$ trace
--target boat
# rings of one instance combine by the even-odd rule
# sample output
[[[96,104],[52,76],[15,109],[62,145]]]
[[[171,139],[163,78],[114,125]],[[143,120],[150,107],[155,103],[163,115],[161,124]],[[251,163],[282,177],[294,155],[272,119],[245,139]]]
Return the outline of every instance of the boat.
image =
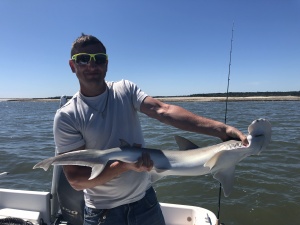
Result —
[[[22,190],[6,189],[0,188],[0,225],[24,224],[29,225],[67,225],[65,224],[79,225],[83,225],[83,209],[84,205],[83,192],[74,190],[69,184],[60,166],[54,166],[51,191],[34,191]],[[165,219],[166,225],[215,225],[219,223],[214,213],[207,209],[201,207],[186,205],[163,203],[159,202]],[[0,179],[9,173],[0,173]]]
[[[20,224],[33,225],[83,225],[83,217],[84,201],[83,192],[74,190],[68,182],[64,174],[61,166],[54,166],[53,172],[52,183],[51,191],[35,191],[6,189],[0,188],[0,225],[16,225]],[[217,225],[219,222],[214,213],[207,209],[201,207],[186,205],[163,203],[159,202],[165,219],[166,225]],[[60,100],[60,107],[64,105],[67,101],[67,96],[62,96]],[[9,173],[3,171],[0,175],[0,180]]]

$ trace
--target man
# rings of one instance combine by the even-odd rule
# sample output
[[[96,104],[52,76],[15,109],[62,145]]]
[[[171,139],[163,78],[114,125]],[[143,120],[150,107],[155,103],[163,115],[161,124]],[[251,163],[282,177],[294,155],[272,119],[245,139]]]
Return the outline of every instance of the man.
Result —
[[[119,140],[123,139],[132,145],[136,144],[144,147],[144,141],[137,113],[139,111],[166,124],[171,125],[180,129],[218,137],[222,140],[239,139],[247,145],[247,137],[235,128],[213,120],[198,116],[180,107],[161,102],[147,95],[132,82],[125,80],[117,82],[106,82],[105,79],[108,66],[108,59],[105,46],[94,36],[82,34],[73,44],[71,52],[70,68],[76,75],[79,81],[80,89],[67,104],[57,111],[54,121],[54,135],[57,153],[61,154],[70,151],[82,149],[106,149],[120,146]],[[99,176],[92,180],[88,180],[91,172],[90,168],[70,165],[63,167],[66,177],[73,188],[77,190],[84,190],[85,200],[85,224],[112,224],[161,225],[165,223],[147,172],[153,168],[153,162],[148,154],[142,154],[137,163],[133,164],[118,161],[110,163]]]

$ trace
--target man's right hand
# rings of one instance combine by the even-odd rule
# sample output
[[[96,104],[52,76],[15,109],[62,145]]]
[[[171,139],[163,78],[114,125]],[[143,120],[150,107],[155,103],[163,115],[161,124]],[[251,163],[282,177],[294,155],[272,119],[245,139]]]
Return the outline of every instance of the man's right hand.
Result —
[[[128,170],[132,170],[138,172],[148,172],[152,170],[154,164],[152,160],[151,159],[149,154],[144,152],[145,153],[142,153],[141,157],[139,157],[137,162],[135,163],[128,163],[117,161],[111,164],[110,166],[113,167],[117,166],[121,166]]]

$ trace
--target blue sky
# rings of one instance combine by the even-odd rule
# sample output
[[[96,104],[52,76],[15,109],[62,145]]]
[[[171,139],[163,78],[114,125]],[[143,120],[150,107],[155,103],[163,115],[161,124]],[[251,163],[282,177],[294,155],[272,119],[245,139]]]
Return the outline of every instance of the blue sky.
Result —
[[[105,44],[109,57],[109,67],[106,80],[113,81],[127,79],[134,82],[149,95],[155,96],[162,95],[167,96],[226,92],[232,24],[234,20],[234,31],[230,86],[229,91],[235,92],[278,91],[300,91],[300,0],[151,0],[66,0],[62,1],[32,0],[21,1],[13,0],[0,0],[0,49],[1,54],[0,67],[0,98],[49,97],[74,94],[79,88],[78,80],[68,66],[71,44],[82,32],[96,36]]]

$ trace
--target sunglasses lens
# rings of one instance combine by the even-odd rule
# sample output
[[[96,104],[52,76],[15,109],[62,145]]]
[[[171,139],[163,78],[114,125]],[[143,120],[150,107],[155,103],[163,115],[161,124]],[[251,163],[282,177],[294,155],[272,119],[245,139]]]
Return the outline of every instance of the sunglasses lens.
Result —
[[[107,60],[107,59],[106,55],[101,54],[97,54],[96,56],[95,54],[95,63],[101,65],[101,64],[105,64]]]
[[[75,55],[71,58],[74,59],[75,59],[75,63],[79,65],[85,65],[89,64],[91,60],[93,60],[95,64],[100,65],[105,64],[107,61],[107,55],[102,53],[94,54],[84,54],[84,53],[82,54]]]
[[[78,55],[75,62],[78,64],[85,65],[89,63],[90,59],[90,55],[86,54],[81,54],[83,55]]]

